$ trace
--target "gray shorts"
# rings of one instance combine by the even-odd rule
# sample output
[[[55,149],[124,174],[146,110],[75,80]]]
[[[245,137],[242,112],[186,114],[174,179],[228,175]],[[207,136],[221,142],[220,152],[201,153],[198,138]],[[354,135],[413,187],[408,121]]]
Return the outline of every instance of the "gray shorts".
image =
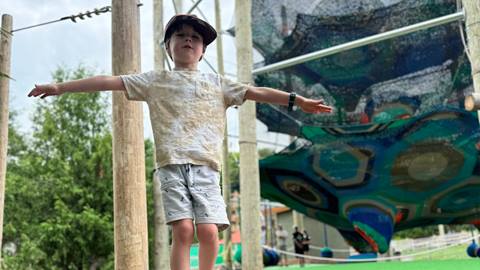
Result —
[[[155,177],[160,181],[163,201],[167,224],[184,219],[193,219],[196,224],[208,223],[217,225],[219,231],[225,230],[230,224],[228,220],[225,203],[220,190],[220,177],[218,172],[207,166],[187,164],[175,164],[158,168],[155,172]]]

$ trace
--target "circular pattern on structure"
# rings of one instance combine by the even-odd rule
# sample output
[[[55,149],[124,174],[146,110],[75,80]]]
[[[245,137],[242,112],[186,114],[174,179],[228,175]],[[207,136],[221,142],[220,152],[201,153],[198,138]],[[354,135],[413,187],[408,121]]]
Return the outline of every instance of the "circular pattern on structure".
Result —
[[[435,187],[455,177],[463,167],[464,163],[464,159],[463,154],[458,151],[450,145],[440,142],[422,142],[413,145],[408,149],[397,156],[392,165],[391,169],[392,185],[402,189],[418,192],[426,191]]]

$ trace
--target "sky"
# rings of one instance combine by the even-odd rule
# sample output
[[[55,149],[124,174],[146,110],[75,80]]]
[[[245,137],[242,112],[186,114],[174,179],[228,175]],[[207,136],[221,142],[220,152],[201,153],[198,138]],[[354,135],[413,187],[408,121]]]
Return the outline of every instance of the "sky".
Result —
[[[60,66],[73,69],[81,65],[94,69],[98,74],[111,74],[111,12],[103,14],[75,22],[68,20],[29,29],[14,32],[12,40],[11,69],[10,93],[9,110],[18,112],[17,125],[23,133],[28,133],[32,131],[31,122],[35,104],[44,101],[37,98],[28,98],[27,95],[35,83],[47,83],[52,81],[52,72]],[[85,12],[111,5],[111,0],[16,0],[14,1],[0,1],[0,13],[13,15],[13,30],[59,19],[63,17]],[[153,51],[154,46],[153,33],[153,0],[142,0],[140,10],[141,46],[141,62],[142,72],[152,70],[154,65]],[[289,136],[275,133],[268,132],[266,126],[257,119],[257,136],[259,148],[271,148],[278,152],[288,144]],[[225,72],[230,76],[236,76],[236,52],[234,44],[234,38],[222,34],[224,45],[224,60]],[[229,151],[238,151],[238,116],[237,109],[229,108],[227,112],[229,140]],[[223,1],[221,3],[222,15],[222,28],[227,29],[234,26],[234,0]],[[198,6],[210,24],[215,25],[214,0],[203,0]],[[208,47],[204,58],[216,68],[217,60],[215,42]],[[164,0],[164,25],[174,14],[173,1]],[[145,138],[153,138],[147,106],[144,105],[144,116]],[[188,10],[193,4],[193,0],[183,0],[183,11]],[[205,62],[201,61],[199,67],[201,71],[212,72]],[[254,53],[254,62],[261,60],[259,54]],[[202,18],[197,8],[193,13]]]

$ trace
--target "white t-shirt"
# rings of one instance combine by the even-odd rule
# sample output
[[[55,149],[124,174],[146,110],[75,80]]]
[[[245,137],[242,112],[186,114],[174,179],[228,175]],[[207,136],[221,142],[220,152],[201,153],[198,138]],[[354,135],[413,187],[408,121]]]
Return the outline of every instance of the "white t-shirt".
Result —
[[[185,164],[206,165],[216,170],[220,170],[220,165],[226,117],[225,112],[229,106],[243,104],[248,85],[232,81],[216,74],[204,73],[197,71],[164,71],[158,72],[154,71],[138,74],[120,76],[125,86],[127,99],[131,100],[144,101],[148,104],[156,148],[157,165],[160,167],[171,164]]]
[[[287,242],[286,242],[289,235],[287,231],[283,229],[284,230],[279,230],[277,229],[276,231],[277,243],[279,247],[288,245],[287,244]]]

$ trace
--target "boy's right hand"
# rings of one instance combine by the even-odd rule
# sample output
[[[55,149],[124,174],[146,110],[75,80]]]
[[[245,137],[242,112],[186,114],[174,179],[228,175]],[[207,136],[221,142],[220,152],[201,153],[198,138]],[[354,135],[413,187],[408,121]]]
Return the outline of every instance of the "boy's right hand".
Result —
[[[36,97],[40,96],[42,99],[48,96],[52,96],[59,95],[63,94],[63,93],[56,84],[49,84],[39,85],[35,84],[35,86],[30,92],[27,97]]]

